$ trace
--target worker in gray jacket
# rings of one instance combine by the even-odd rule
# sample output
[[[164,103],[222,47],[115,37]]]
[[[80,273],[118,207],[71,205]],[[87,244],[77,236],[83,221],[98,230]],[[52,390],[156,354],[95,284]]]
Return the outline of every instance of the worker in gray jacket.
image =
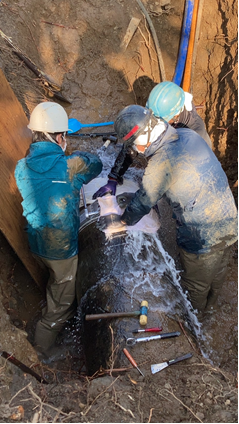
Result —
[[[134,195],[122,216],[113,215],[111,221],[115,226],[124,224],[130,226],[138,222],[164,195],[171,206],[177,227],[177,239],[183,270],[181,281],[182,285],[189,295],[193,308],[199,311],[209,310],[215,303],[225,278],[230,247],[237,239],[237,211],[234,199],[228,184],[227,178],[217,158],[203,138],[194,131],[185,128],[175,129],[164,121],[155,117],[151,110],[137,105],[133,105],[125,108],[120,112],[115,122],[115,128],[118,138],[126,145],[144,154],[148,161],[140,188]]]
[[[198,114],[195,106],[193,103],[193,96],[189,93],[185,92],[176,84],[165,80],[164,82],[157,84],[150,92],[146,105],[147,108],[152,110],[155,117],[163,119],[175,128],[188,128],[193,130],[199,134],[206,142],[211,149],[213,147],[209,136],[206,130],[205,125],[202,119]],[[117,184],[122,184],[124,174],[135,159],[138,154],[132,147],[123,145],[108,176],[108,182],[95,193],[94,198],[100,197],[108,193],[115,195]]]

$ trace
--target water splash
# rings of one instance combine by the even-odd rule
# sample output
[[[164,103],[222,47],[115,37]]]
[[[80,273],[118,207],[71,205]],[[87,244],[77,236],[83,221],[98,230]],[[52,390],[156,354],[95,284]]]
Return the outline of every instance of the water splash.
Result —
[[[124,254],[127,258],[126,260],[128,268],[128,273],[122,271],[121,280],[125,287],[131,294],[131,299],[135,298],[140,301],[144,298],[150,299],[150,309],[157,312],[159,309],[167,315],[173,317],[177,315],[186,317],[190,327],[198,337],[202,337],[201,330],[201,323],[199,322],[186,293],[184,293],[180,284],[180,273],[176,268],[175,262],[171,256],[165,251],[157,234],[147,234],[140,232],[132,232],[127,234],[124,249]]]
[[[107,152],[103,146],[97,150],[97,153],[103,164],[103,168],[101,173],[99,177],[103,178],[107,177],[111,169],[112,168],[119,153],[122,148],[122,144],[118,144],[114,145],[108,145]],[[142,177],[144,173],[144,169],[132,167],[131,167],[125,172],[124,176],[126,179],[130,179],[135,182],[138,183],[142,180]]]

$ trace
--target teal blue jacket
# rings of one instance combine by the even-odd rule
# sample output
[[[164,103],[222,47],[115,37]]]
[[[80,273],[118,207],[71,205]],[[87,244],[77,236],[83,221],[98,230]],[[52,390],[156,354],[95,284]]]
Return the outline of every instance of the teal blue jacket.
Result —
[[[197,254],[206,253],[216,249],[222,249],[234,243],[237,239],[238,228],[237,215],[237,210],[233,196],[228,183],[227,177],[214,153],[201,136],[191,129],[175,129],[168,125],[165,133],[152,143],[145,152],[148,162],[142,181],[141,187],[136,193],[122,216],[122,220],[128,225],[135,225],[164,195],[172,208],[177,225],[177,242],[180,247],[189,252]]]
[[[18,162],[15,171],[15,177],[17,185],[23,199],[22,204],[23,214],[27,221],[26,231],[27,231],[30,250],[35,254],[42,257],[55,260],[70,258],[78,253],[78,232],[80,225],[79,202],[80,204],[80,190],[83,184],[86,184],[94,178],[99,175],[102,169],[102,164],[99,158],[95,155],[89,153],[77,151],[70,156],[66,156],[60,146],[51,142],[43,141],[31,144],[29,154]]]

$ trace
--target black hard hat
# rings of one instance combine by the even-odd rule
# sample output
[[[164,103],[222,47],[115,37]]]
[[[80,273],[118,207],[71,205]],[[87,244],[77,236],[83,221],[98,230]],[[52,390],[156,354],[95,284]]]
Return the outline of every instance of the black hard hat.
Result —
[[[144,107],[137,105],[131,105],[124,108],[118,115],[115,121],[114,126],[116,132],[119,139],[121,139],[124,143],[128,145],[132,145],[138,136],[144,132],[145,128],[148,124],[152,116],[152,111]]]

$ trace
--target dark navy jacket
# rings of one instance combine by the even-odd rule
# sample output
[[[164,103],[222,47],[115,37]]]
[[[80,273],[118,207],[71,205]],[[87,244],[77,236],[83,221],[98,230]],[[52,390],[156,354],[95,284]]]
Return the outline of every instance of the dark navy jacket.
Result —
[[[50,259],[66,259],[78,254],[78,232],[80,224],[79,204],[80,202],[80,190],[83,184],[86,184],[98,175],[102,169],[102,164],[99,158],[92,154],[78,151],[67,157],[59,145],[49,142],[43,141],[31,144],[29,156],[18,161],[15,172],[15,177],[18,187],[23,199],[22,205],[23,209],[23,214],[26,218],[27,222],[27,230],[30,249],[34,254]]]
[[[191,253],[205,253],[215,249],[223,248],[232,244],[237,240],[237,211],[232,193],[229,187],[227,178],[217,158],[205,141],[195,131],[187,129],[175,129],[168,125],[165,133],[152,143],[145,153],[148,158],[148,164],[145,170],[141,187],[137,192],[122,216],[127,225],[133,225],[137,222],[165,195],[173,210],[173,216],[177,222],[177,242],[180,247]]]

